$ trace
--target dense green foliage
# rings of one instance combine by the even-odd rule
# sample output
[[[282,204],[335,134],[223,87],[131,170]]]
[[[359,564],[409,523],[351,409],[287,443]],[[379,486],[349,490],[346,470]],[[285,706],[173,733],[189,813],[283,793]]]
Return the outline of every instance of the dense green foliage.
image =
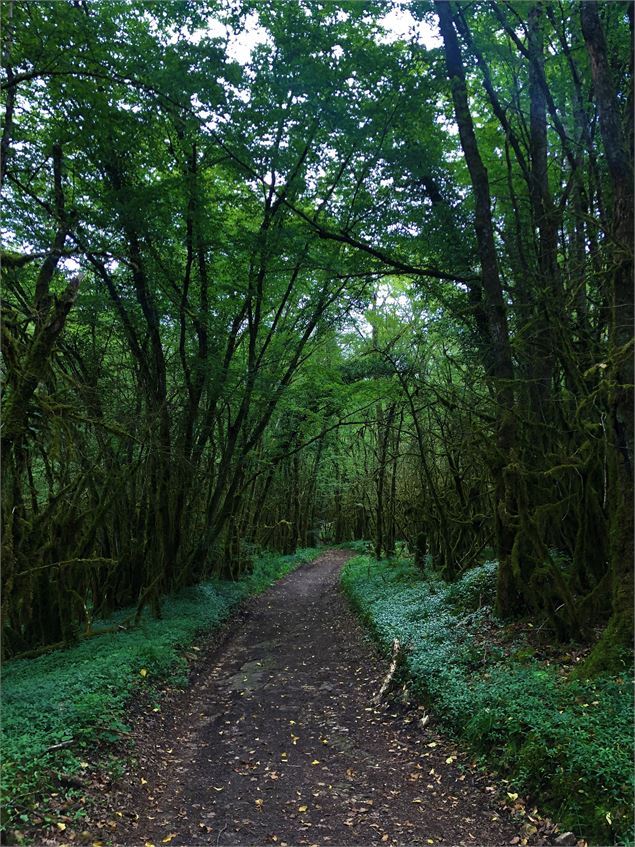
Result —
[[[158,614],[161,595],[213,576],[236,576],[249,568],[251,551],[265,546],[289,554],[299,545],[373,537],[375,556],[391,555],[400,541],[452,578],[489,547],[499,562],[496,609],[509,617],[531,613],[560,640],[599,641],[587,669],[615,668],[632,636],[632,241],[632,3],[365,2],[172,0],[152,7],[132,0],[2,3],[4,122],[1,172],[6,231],[3,271],[3,655],[31,655],[43,646],[71,642],[117,608],[151,606]]]
[[[632,679],[626,666],[622,676],[575,679],[557,663],[535,659],[531,648],[520,635],[502,640],[505,630],[493,614],[497,566],[493,561],[473,568],[453,584],[432,575],[425,577],[407,559],[381,563],[363,555],[348,561],[341,576],[346,593],[386,650],[396,637],[406,649],[405,680],[447,729],[468,741],[473,750],[483,754],[491,766],[511,780],[511,790],[529,794],[566,827],[572,828],[577,834],[601,844],[632,837],[632,728],[633,724]]]
[[[398,541],[435,562],[450,580],[490,546],[499,562],[496,606],[500,614],[545,619],[555,639],[601,640],[589,659],[589,671],[615,668],[632,636],[632,342],[632,3],[562,3],[368,2],[171,0],[149,10],[144,2],[27,2],[4,3],[2,177],[8,250],[3,253],[3,651],[19,656],[90,633],[94,619],[133,604],[158,610],[160,595],[210,577],[242,574],[259,546],[290,553],[299,545],[373,536],[376,557],[393,554]],[[388,16],[410,25],[391,33]]]
[[[10,660],[5,677],[9,783],[25,793],[52,767],[46,745],[102,722],[114,729],[143,662],[150,680],[175,661],[175,645],[222,618],[238,598],[270,577],[258,554],[370,538],[375,560],[411,553],[417,566],[382,568],[368,558],[348,567],[344,583],[381,637],[410,640],[409,671],[450,728],[499,758],[522,788],[537,793],[574,826],[600,836],[625,829],[628,720],[625,661],[633,640],[633,2],[409,0],[99,0],[7,0],[0,5],[4,117],[0,155],[3,215],[2,285],[2,659]],[[519,645],[515,661],[483,634],[497,628],[491,609],[504,621],[529,623],[554,645],[575,644],[586,660],[562,675]],[[106,620],[139,629],[113,636]],[[65,747],[53,752],[73,768],[74,754]],[[73,670],[64,657],[91,658]],[[75,652],[39,654],[68,644]]]
[[[176,687],[186,685],[188,662],[184,656],[196,636],[212,633],[247,595],[260,592],[293,569],[315,557],[317,550],[304,549],[291,556],[266,554],[257,558],[252,572],[237,582],[205,582],[165,598],[161,621],[145,614],[137,627],[127,631],[108,632],[66,650],[55,651],[36,659],[8,661],[3,668],[2,703],[2,745],[3,753],[2,786],[4,827],[19,828],[21,820],[28,821],[35,803],[39,803],[42,790],[53,783],[58,775],[82,771],[81,760],[89,757],[94,765],[96,742],[122,742],[120,733],[126,731],[126,706],[134,694],[143,692],[160,703],[159,686],[167,684]],[[97,628],[119,623],[127,616],[123,610],[110,621],[100,621]],[[39,805],[38,814],[46,814]]]

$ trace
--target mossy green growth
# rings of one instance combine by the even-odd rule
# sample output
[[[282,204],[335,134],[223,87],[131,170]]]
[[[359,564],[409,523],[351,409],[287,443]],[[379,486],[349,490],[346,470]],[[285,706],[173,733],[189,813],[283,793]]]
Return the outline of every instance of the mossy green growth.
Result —
[[[347,562],[340,577],[346,594],[387,651],[396,637],[406,648],[405,670],[409,683],[451,734],[462,738],[511,781],[515,790],[529,795],[565,827],[588,840],[603,844],[632,842],[633,798],[633,718],[632,677],[627,668],[618,676],[579,680],[560,673],[557,667],[536,660],[518,644],[511,656],[484,634],[484,622],[490,628],[499,625],[492,612],[496,574],[495,562],[470,569],[461,580],[450,584],[438,579],[426,580],[410,561],[382,562],[361,555]]]
[[[13,829],[28,823],[32,810],[59,773],[69,774],[79,770],[82,758],[89,758],[97,741],[119,741],[128,728],[125,723],[125,708],[133,693],[144,688],[149,691],[169,679],[173,687],[187,684],[187,662],[182,653],[198,635],[211,633],[226,620],[240,601],[249,595],[259,593],[292,570],[316,557],[320,551],[305,548],[290,557],[267,553],[255,558],[251,572],[238,582],[209,581],[163,599],[161,620],[145,614],[137,628],[118,632],[110,632],[85,640],[68,650],[59,650],[37,658],[10,661],[3,667],[2,690],[2,773],[3,827]],[[102,625],[110,625],[129,616],[131,610],[124,610]]]

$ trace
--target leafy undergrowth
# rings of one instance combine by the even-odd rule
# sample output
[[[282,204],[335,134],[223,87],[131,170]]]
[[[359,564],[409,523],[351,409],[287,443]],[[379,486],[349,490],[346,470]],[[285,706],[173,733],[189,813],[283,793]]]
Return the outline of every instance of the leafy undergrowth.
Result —
[[[100,764],[116,774],[122,741],[129,729],[125,722],[126,707],[133,695],[140,693],[149,695],[168,680],[171,686],[186,686],[188,661],[183,653],[197,635],[211,633],[224,622],[242,599],[260,592],[297,567],[319,555],[317,549],[304,549],[289,557],[266,553],[256,558],[251,574],[236,582],[206,582],[163,599],[161,620],[145,615],[136,629],[105,633],[66,650],[59,650],[37,658],[9,661],[3,668],[2,701],[2,769],[3,831],[10,830],[15,840],[20,840],[20,829],[35,824],[56,822],[61,831],[66,827],[59,814],[70,803],[79,818],[86,810],[72,802],[87,771],[86,758],[92,758],[97,744],[111,757]],[[126,609],[106,624],[127,617],[131,611]]]
[[[537,661],[525,642],[509,643],[508,632],[492,613],[497,567],[493,561],[469,570],[460,581],[450,584],[437,579],[424,579],[409,561],[378,562],[369,556],[358,556],[347,563],[342,573],[342,585],[352,603],[386,649],[396,637],[406,647],[405,672],[412,689],[451,733],[462,738],[493,767],[512,782],[513,791],[532,796],[565,827],[598,844],[632,842],[632,772],[633,708],[630,672],[626,670],[621,677],[574,680],[558,663]]]

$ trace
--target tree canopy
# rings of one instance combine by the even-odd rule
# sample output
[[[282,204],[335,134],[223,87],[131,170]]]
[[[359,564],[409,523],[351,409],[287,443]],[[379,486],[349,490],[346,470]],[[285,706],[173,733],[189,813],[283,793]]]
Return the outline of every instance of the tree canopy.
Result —
[[[407,2],[371,2],[167,0],[159,4],[119,0],[22,1],[4,3],[2,178],[5,242],[3,253],[3,645],[6,656],[25,654],[90,633],[93,619],[128,605],[160,607],[163,594],[212,575],[238,576],[261,547],[287,552],[316,542],[371,538],[377,559],[406,544],[420,564],[453,579],[486,558],[498,559],[498,614],[543,618],[557,638],[597,641],[586,670],[611,669],[632,638],[633,5],[629,2]],[[388,12],[409,16],[411,32],[397,37],[386,25]]]

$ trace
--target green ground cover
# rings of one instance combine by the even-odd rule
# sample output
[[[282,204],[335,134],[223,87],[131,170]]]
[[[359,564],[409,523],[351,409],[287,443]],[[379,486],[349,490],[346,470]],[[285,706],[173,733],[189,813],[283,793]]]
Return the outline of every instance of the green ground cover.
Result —
[[[2,779],[3,827],[14,830],[29,824],[35,814],[45,821],[54,819],[54,812],[49,817],[42,796],[54,786],[59,792],[58,777],[83,771],[82,760],[90,757],[98,742],[121,742],[121,733],[126,733],[125,709],[132,696],[142,688],[150,694],[169,679],[171,687],[187,684],[187,662],[183,654],[197,636],[211,632],[220,626],[245,597],[259,593],[292,570],[316,557],[318,549],[304,549],[291,556],[264,554],[256,557],[251,573],[237,582],[205,582],[164,599],[161,620],[145,614],[138,626],[130,630],[106,633],[83,641],[69,649],[55,651],[37,658],[11,661],[4,666],[2,681]],[[130,615],[129,609],[103,624],[109,625]],[[106,766],[116,770],[119,760],[114,756]]]
[[[633,751],[633,705],[630,667],[620,677],[575,679],[568,667],[554,660],[537,660],[527,641],[510,639],[491,611],[495,594],[496,562],[490,562],[469,570],[460,581],[451,584],[416,570],[409,560],[380,562],[363,555],[349,560],[342,572],[342,585],[353,605],[387,650],[397,637],[407,650],[404,673],[409,685],[450,733],[463,739],[513,785],[509,789],[528,795],[565,827],[598,844],[632,843]]]

